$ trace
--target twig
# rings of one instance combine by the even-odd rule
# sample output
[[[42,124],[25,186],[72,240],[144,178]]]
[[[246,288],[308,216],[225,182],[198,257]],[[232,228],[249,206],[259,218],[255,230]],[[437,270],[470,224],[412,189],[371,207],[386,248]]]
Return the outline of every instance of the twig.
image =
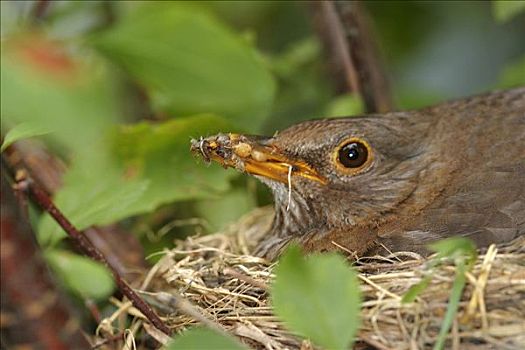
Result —
[[[45,16],[51,2],[50,0],[37,0],[34,5],[32,9],[31,15],[33,20],[36,22],[38,22],[42,21]]]
[[[28,139],[18,141],[11,145],[3,152],[2,157],[11,174],[15,174],[15,169],[24,169],[35,183],[52,197],[63,185],[63,176],[67,169],[67,165],[59,158],[51,153],[45,146],[37,141]],[[95,247],[100,250],[113,267],[117,269],[121,275],[127,278],[128,282],[135,281],[131,278],[138,276],[131,273],[129,267],[141,269],[146,267],[143,256],[143,249],[135,236],[129,234],[122,229],[119,224],[115,224],[87,228],[83,232]],[[23,192],[20,199],[22,203],[26,200]]]
[[[358,275],[358,278],[362,280],[373,287],[374,288],[395,299],[399,301],[402,299],[400,296],[393,293],[379,285],[373,282],[369,279],[363,275],[359,274],[361,275]]]
[[[94,344],[91,348],[93,350],[95,350],[105,345],[119,341],[123,340],[125,336],[125,332],[121,332],[117,334],[103,340],[99,342]]]
[[[361,95],[360,84],[358,80],[356,68],[352,60],[343,27],[336,11],[334,3],[330,1],[320,1],[312,3],[315,12],[318,12],[316,20],[317,29],[322,40],[326,51],[327,51],[336,81],[342,90],[349,92],[353,92]]]
[[[292,164],[287,166],[289,167],[287,179],[288,181],[288,200],[286,208],[286,211],[289,211],[292,199],[292,186],[291,179],[293,168]]]
[[[70,236],[84,254],[101,263],[108,267],[112,273],[116,283],[123,294],[128,297],[135,307],[143,313],[154,326],[166,334],[170,336],[170,330],[156,314],[150,306],[139,296],[134,291],[121,276],[119,272],[109,263],[104,255],[70,222],[54,204],[45,191],[29,178],[25,172],[18,172],[16,179],[18,189],[28,192],[36,203],[45,211],[49,213],[66,233]]]
[[[243,274],[230,267],[227,267],[223,269],[223,273],[227,275],[231,276],[249,284],[253,286],[261,289],[265,291],[268,291],[269,289],[268,285],[265,283],[257,280],[249,276]]]
[[[8,180],[8,173],[2,160],[0,183],[1,191],[0,202],[0,235],[1,247],[0,251],[1,319],[1,348],[21,348],[84,349],[89,347],[89,343],[84,336],[78,319],[70,302],[61,292],[51,275],[34,238],[34,234],[29,223],[27,216],[22,212]]]
[[[321,1],[312,3],[313,8],[318,15],[316,19],[315,24],[328,56],[331,60],[331,66],[339,89],[343,92],[353,92],[359,94],[363,100],[367,113],[392,111],[394,108],[387,77],[383,69],[369,21],[364,8],[359,1]]]
[[[183,313],[211,329],[225,336],[229,336],[227,330],[219,323],[214,320],[212,315],[206,310],[197,306],[184,297],[176,290],[171,290],[170,293],[163,292],[151,293],[143,293],[153,295],[164,304],[172,306]]]

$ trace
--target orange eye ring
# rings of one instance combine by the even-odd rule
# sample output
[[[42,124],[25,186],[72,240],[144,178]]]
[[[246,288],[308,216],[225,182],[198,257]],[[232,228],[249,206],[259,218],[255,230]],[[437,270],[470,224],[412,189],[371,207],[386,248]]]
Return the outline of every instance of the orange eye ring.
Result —
[[[352,137],[347,139],[346,139],[335,148],[332,154],[332,161],[335,165],[338,171],[346,175],[356,175],[369,168],[373,159],[373,154],[371,146],[364,140],[357,137]]]

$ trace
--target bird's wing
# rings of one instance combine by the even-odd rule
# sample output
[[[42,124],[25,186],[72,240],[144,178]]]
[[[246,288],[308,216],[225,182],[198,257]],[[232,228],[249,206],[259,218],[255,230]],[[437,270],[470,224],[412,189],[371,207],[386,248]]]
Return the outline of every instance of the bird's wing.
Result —
[[[525,162],[511,166],[486,168],[483,172],[470,176],[464,176],[454,194],[446,194],[440,199],[428,207],[414,220],[408,220],[381,235],[380,241],[391,250],[406,250],[426,252],[425,246],[432,242],[452,236],[462,236],[470,238],[479,246],[486,246],[492,243],[500,243],[509,241],[525,233]]]

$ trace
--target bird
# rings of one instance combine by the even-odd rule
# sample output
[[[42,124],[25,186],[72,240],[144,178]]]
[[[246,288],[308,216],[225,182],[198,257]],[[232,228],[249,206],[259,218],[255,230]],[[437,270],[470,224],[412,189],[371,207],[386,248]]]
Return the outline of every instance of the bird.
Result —
[[[357,257],[388,254],[397,251],[407,251],[429,255],[428,244],[450,237],[459,236],[470,238],[479,247],[510,241],[525,233],[525,86],[449,101],[421,109],[348,117],[319,119],[300,122],[270,137],[233,133],[223,133],[191,140],[190,150],[208,162],[212,161],[254,176],[270,188],[274,198],[275,215],[271,226],[253,254],[272,260],[276,259],[291,242],[301,245],[306,252],[338,251]]]

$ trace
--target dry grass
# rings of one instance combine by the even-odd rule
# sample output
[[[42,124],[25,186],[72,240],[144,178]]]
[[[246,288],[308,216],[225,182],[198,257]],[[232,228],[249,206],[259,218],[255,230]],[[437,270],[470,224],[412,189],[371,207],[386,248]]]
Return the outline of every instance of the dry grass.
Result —
[[[244,218],[226,232],[187,240],[179,243],[176,248],[166,252],[145,278],[142,287],[144,297],[149,301],[172,329],[181,331],[190,326],[200,323],[238,337],[250,347],[261,349],[309,349],[311,345],[287,331],[273,314],[268,298],[268,287],[273,280],[272,264],[249,254],[259,235],[270,222],[270,215],[267,209],[259,209]],[[398,253],[388,257],[374,257],[356,262],[364,298],[362,309],[362,326],[358,335],[357,348],[398,349],[430,349],[437,338],[445,311],[455,271],[453,265],[445,265],[435,269],[431,284],[412,304],[401,304],[401,298],[410,286],[420,281],[426,270],[428,260],[412,253]],[[481,252],[473,269],[467,276],[467,283],[447,344],[448,349],[525,349],[525,236],[509,244],[499,247],[492,246]],[[143,322],[143,316],[128,303],[112,300],[120,308],[113,316],[113,320],[128,314],[136,317],[128,337],[130,344],[133,336],[142,328],[163,343],[167,338]],[[109,322],[102,322],[99,334],[111,334]]]

